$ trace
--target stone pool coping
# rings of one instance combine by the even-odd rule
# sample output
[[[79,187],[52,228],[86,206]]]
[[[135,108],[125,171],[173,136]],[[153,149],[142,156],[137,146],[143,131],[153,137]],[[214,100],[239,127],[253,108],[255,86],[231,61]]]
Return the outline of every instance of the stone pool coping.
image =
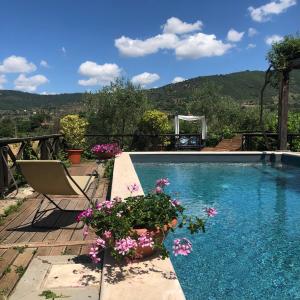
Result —
[[[100,298],[100,300],[110,300],[122,298],[122,300],[139,300],[137,299],[152,300],[171,299],[181,300],[186,299],[177,277],[170,259],[163,260],[155,258],[119,268],[114,265],[112,259],[106,254],[104,258]],[[141,188],[140,181],[134,167],[133,162],[168,162],[172,163],[179,162],[275,162],[300,166],[300,153],[296,153],[277,151],[260,151],[208,152],[187,152],[124,152],[119,156],[115,160],[111,193],[111,199],[117,196],[125,198],[131,195],[126,186],[137,182]],[[144,195],[142,188],[135,195]],[[117,280],[111,280],[113,276]]]

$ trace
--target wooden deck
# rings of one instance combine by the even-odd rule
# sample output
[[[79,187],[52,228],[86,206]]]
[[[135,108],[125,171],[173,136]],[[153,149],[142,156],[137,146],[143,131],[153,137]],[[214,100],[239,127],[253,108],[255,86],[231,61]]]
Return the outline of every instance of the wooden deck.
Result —
[[[82,230],[82,224],[75,221],[75,217],[78,213],[62,212],[55,210],[48,213],[42,218],[40,225],[44,225],[54,227],[63,227],[60,229],[40,229],[31,226],[31,222],[42,196],[36,194],[25,200],[21,206],[19,211],[7,217],[5,223],[0,226],[0,298],[10,294],[22,274],[34,256],[44,256],[65,255],[63,254],[78,255],[87,254],[89,247],[88,241],[83,239]],[[55,196],[53,200],[63,208],[80,211],[88,207],[88,201],[84,198],[80,196]],[[70,168],[71,175],[85,175],[91,173],[97,166],[95,163],[87,162]],[[94,197],[102,201],[106,199],[108,187],[108,182],[102,175]],[[45,208],[54,208],[52,204],[45,203]],[[94,237],[92,233],[88,237],[89,240]]]
[[[241,150],[242,144],[242,137],[241,135],[237,135],[230,139],[223,139],[219,144],[214,147],[205,147],[200,151],[237,151]]]

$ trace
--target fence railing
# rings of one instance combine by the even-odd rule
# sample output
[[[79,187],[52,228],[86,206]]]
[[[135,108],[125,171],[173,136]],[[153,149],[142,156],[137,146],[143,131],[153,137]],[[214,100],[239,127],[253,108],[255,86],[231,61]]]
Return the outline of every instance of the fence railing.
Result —
[[[116,134],[112,135],[108,134],[86,134],[86,140],[88,145],[91,145],[99,143],[109,143],[114,142],[118,143],[120,147],[128,151],[160,151],[164,150],[167,151],[183,149],[200,149],[204,145],[205,141],[203,141],[200,134],[149,134],[138,133],[134,134]],[[186,138],[186,144],[179,142],[184,140],[181,139]]]
[[[14,183],[18,180],[19,174],[16,161],[20,159],[55,159],[59,158],[59,153],[66,149],[66,143],[62,134],[58,134],[20,138],[0,138],[0,196],[4,195],[14,187]],[[162,134],[158,135],[150,134],[117,134],[113,135],[105,134],[86,134],[86,150],[89,150],[95,144],[115,142],[119,144],[121,148],[127,151],[154,151],[165,151],[185,149],[201,149],[201,135],[189,134]],[[186,144],[178,142],[183,137],[187,140]]]
[[[51,134],[53,135],[48,135],[32,137],[18,138],[8,138],[0,139],[0,196],[8,192],[13,186],[13,181],[17,179],[17,171],[16,161],[19,159],[41,159],[45,160],[50,159],[54,159],[58,158],[59,152],[66,147],[65,146],[63,135],[59,134]]]
[[[242,149],[243,151],[264,150],[277,150],[278,148],[278,134],[276,133],[270,133],[252,132],[250,133],[243,133],[242,136]],[[289,133],[287,136],[288,146],[290,150],[293,150],[293,146],[294,146],[296,141],[300,139],[300,133]]]

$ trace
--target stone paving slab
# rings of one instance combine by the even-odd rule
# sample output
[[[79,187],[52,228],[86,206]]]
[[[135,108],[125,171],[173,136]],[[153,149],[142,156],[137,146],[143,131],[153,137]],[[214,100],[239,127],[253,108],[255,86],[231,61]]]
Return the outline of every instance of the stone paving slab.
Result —
[[[99,298],[101,279],[101,270],[90,263],[89,259],[82,257],[66,255],[62,256],[46,256],[34,258],[10,298],[10,300],[41,300],[46,298],[40,294],[44,291],[49,290],[64,298],[72,300],[82,300],[86,299],[93,300],[98,300]]]
[[[101,289],[100,300],[115,300],[119,299],[126,300],[185,300],[185,297],[172,265],[170,259],[163,260],[157,257],[146,259],[142,261],[122,265],[118,266],[108,254],[105,254]]]

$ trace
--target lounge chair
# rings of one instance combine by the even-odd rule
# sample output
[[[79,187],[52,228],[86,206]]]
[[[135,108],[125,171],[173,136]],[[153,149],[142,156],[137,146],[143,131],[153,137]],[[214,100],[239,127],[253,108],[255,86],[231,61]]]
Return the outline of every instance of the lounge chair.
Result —
[[[61,161],[57,160],[17,160],[17,164],[21,167],[21,171],[27,182],[34,190],[44,196],[40,203],[31,223],[33,227],[50,228],[46,226],[35,225],[36,221],[39,221],[44,214],[48,211],[53,210],[56,208],[61,211],[68,212],[76,212],[76,210],[71,210],[63,209],[50,198],[50,195],[79,195],[83,196],[88,200],[91,205],[93,199],[86,194],[92,182],[99,177],[97,172],[94,172],[88,176],[71,176],[67,169]],[[45,199],[49,200],[55,207],[55,208],[40,211],[42,205]]]

